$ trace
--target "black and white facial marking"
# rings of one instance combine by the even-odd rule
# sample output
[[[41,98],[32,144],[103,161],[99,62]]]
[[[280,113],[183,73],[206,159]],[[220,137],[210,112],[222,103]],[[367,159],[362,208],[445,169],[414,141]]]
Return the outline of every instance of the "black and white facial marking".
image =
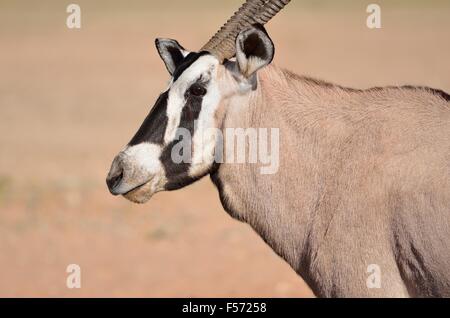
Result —
[[[223,95],[228,97],[234,94],[241,95],[250,91],[254,85],[256,71],[271,62],[273,55],[273,45],[263,28],[252,28],[241,33],[236,40],[237,55],[236,62],[228,62],[225,68],[214,55],[204,52],[187,52],[176,40],[166,39],[156,39],[156,47],[171,77],[168,89],[160,95],[147,117],[129,143],[117,156],[114,160],[107,178],[108,187],[113,195],[121,194],[133,201],[141,203],[146,201],[156,192],[164,190],[174,190],[189,184],[209,173],[214,163],[214,152],[217,140],[214,134],[205,136],[204,132],[211,128],[218,127],[215,116]],[[191,157],[189,162],[175,163],[172,157],[172,151],[180,141],[179,130],[190,132],[191,142]],[[228,72],[230,76],[218,76]]]
[[[137,202],[145,201],[156,191],[177,189],[193,182],[207,173],[210,165],[203,162],[198,164],[192,159],[193,163],[174,163],[171,157],[173,147],[180,142],[176,135],[179,128],[187,129],[192,137],[192,155],[205,149],[196,149],[195,122],[197,126],[214,127],[214,112],[220,100],[220,95],[217,84],[214,80],[219,62],[215,57],[206,52],[195,53],[185,51],[175,40],[158,39],[155,44],[170,74],[171,78],[167,91],[161,94],[143,123],[129,143],[114,160],[107,182],[112,194],[122,194]],[[209,145],[209,150],[213,156],[214,145]]]

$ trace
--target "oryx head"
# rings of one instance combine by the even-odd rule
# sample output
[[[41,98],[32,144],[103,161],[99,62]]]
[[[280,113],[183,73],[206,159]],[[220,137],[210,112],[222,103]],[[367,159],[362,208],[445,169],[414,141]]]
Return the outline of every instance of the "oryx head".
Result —
[[[211,133],[205,137],[204,132],[211,128],[220,128],[225,110],[218,111],[227,99],[248,94],[257,86],[256,72],[271,62],[274,54],[273,43],[262,26],[291,0],[248,0],[228,21],[199,52],[192,52],[185,49],[176,41],[171,39],[156,39],[156,47],[171,77],[167,90],[160,95],[150,112],[130,142],[114,159],[106,181],[111,193],[115,195],[121,194],[133,202],[144,203],[156,192],[164,190],[174,190],[189,184],[209,173],[214,165],[214,153],[217,141],[217,134]],[[174,160],[174,154],[180,155],[179,144],[189,138],[190,160]]]

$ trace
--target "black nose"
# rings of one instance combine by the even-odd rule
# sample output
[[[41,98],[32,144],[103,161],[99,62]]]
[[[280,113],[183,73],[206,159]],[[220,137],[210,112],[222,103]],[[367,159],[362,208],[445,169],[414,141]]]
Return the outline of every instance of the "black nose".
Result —
[[[120,193],[116,191],[117,187],[121,184],[123,177],[123,169],[117,161],[115,160],[112,165],[111,169],[106,179],[106,182],[110,192],[114,195],[118,195]]]

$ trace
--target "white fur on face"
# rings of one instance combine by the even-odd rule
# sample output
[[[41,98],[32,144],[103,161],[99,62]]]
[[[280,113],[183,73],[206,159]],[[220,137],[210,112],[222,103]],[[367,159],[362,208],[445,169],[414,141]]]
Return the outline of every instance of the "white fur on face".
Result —
[[[124,174],[123,181],[118,191],[123,193],[129,191],[135,187],[146,183],[152,180],[159,178],[164,170],[159,159],[162,151],[162,146],[146,142],[144,142],[133,146],[127,147],[119,153],[119,157]]]
[[[117,191],[122,194],[128,199],[137,203],[145,203],[155,193],[163,190],[167,180],[161,163],[159,159],[163,148],[160,145],[144,142],[137,145],[129,146],[120,152],[116,159],[122,170],[124,180]]]
[[[161,168],[161,163],[159,160],[162,150],[160,145],[145,142],[139,144],[128,147],[123,151],[125,158],[131,158],[140,169],[146,174],[154,174],[158,172]]]
[[[167,145],[175,138],[176,130],[180,123],[181,113],[183,106],[185,103],[184,97],[180,97],[180,94],[171,91],[170,89],[168,97],[166,116],[167,116],[168,122],[164,137],[164,144]]]

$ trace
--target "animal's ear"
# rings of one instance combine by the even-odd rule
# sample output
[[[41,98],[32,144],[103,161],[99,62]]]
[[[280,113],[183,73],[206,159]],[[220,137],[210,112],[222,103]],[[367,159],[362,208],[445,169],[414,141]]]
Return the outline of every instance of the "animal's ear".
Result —
[[[176,40],[170,39],[156,38],[155,43],[156,47],[160,56],[164,62],[169,73],[172,75],[178,65],[182,62],[184,58],[189,52],[184,49]]]
[[[236,39],[236,58],[239,69],[241,73],[244,77],[248,78],[261,68],[267,65],[272,61],[274,54],[274,45],[263,26],[259,24],[257,24],[246,30],[240,32]]]

